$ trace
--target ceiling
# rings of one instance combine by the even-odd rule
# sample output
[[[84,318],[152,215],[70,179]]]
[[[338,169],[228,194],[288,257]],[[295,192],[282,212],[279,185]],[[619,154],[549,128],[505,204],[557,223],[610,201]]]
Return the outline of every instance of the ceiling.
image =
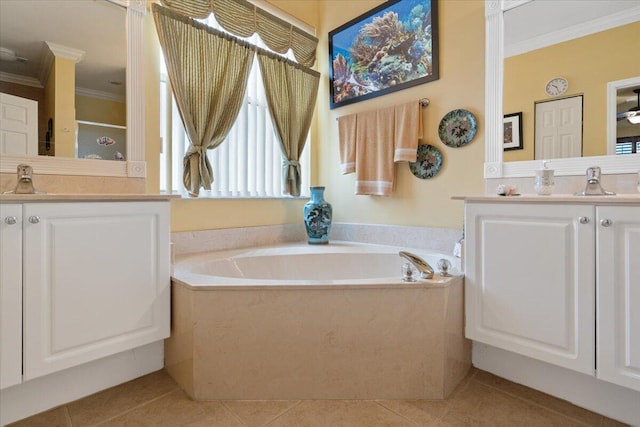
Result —
[[[631,87],[622,89],[618,89],[617,94],[617,104],[631,103],[636,104],[638,99],[638,94],[633,91],[640,89],[640,86]]]
[[[29,58],[26,63],[0,61],[0,74],[5,81],[9,77],[19,76],[36,81],[39,80],[47,51],[46,41],[85,52],[80,62],[76,64],[76,90],[118,98],[125,99],[125,78],[127,45],[126,30],[126,12],[125,8],[105,0],[0,0],[0,46],[14,51],[18,57]],[[121,83],[116,85],[110,82]]]

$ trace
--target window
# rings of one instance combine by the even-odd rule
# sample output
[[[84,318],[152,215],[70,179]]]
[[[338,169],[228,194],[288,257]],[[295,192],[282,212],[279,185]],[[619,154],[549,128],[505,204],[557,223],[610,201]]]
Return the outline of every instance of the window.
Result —
[[[616,146],[616,155],[640,153],[640,136],[633,136],[631,137],[622,137],[617,139]]]
[[[282,193],[282,169],[283,156],[271,122],[257,59],[254,59],[242,107],[234,125],[224,142],[214,150],[207,150],[207,156],[212,166],[214,178],[211,191],[201,190],[199,197],[230,198],[255,198],[290,197]],[[162,192],[187,195],[182,179],[184,154],[188,148],[189,142],[169,86],[164,61],[161,61],[160,105],[161,113],[160,123],[163,146],[160,162],[160,188]],[[302,178],[301,197],[308,196],[309,180],[309,137],[300,160],[300,166]],[[255,35],[245,40],[262,48],[267,49],[258,36]],[[206,23],[224,32],[211,15]],[[289,54],[288,58],[294,60],[293,55]]]

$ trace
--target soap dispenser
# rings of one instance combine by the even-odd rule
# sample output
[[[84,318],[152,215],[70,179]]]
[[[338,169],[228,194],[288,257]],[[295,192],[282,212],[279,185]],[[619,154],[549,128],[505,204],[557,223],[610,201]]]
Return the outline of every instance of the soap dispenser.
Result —
[[[548,161],[543,161],[543,167],[535,172],[536,173],[534,185],[534,189],[538,195],[551,195],[553,191],[554,185],[554,170],[548,168]]]

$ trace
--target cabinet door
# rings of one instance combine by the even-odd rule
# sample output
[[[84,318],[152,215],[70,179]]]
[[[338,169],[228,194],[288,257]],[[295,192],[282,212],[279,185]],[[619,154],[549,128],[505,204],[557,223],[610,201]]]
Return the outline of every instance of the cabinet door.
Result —
[[[597,327],[597,374],[599,378],[640,391],[640,207],[607,206],[597,208],[597,273],[598,318]]]
[[[78,203],[24,204],[24,376],[27,380],[165,338],[169,335],[169,243],[168,202],[124,202],[120,203]]]
[[[593,375],[595,367],[594,353],[595,291],[594,250],[594,207],[582,205],[544,205],[505,203],[467,203],[465,207],[467,252],[465,275],[466,305],[466,334],[468,338],[560,366]]]
[[[0,389],[21,383],[22,379],[22,207],[18,204],[0,204],[0,341]]]

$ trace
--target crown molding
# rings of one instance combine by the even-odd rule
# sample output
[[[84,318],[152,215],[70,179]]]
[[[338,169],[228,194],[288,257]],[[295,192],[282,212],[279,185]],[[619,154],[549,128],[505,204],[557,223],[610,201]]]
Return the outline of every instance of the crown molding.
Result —
[[[76,92],[75,90],[76,95],[106,100],[110,101],[121,102],[123,103],[126,102],[126,96],[121,95],[97,90],[79,87],[76,87]]]
[[[72,60],[77,63],[81,61],[85,55],[85,51],[58,44],[53,42],[45,41],[46,44],[51,52],[55,57],[59,57]]]
[[[620,12],[568,27],[557,31],[552,32],[515,43],[511,43],[505,42],[504,52],[504,56],[508,57],[517,55],[563,42],[620,26],[629,24],[640,20],[640,7],[634,7]]]
[[[0,81],[27,86],[39,88],[43,88],[44,87],[39,79],[32,77],[23,76],[4,72],[0,72]]]

